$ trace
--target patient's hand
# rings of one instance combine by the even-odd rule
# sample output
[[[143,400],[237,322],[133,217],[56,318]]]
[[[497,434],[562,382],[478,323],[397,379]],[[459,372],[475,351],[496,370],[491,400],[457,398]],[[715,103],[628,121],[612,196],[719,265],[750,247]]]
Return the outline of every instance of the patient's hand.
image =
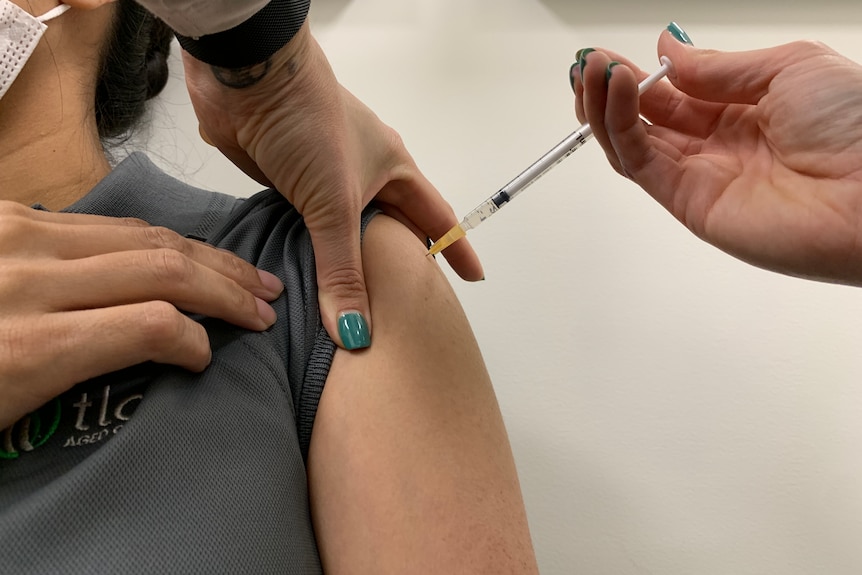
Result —
[[[37,211],[13,202],[0,202],[0,430],[81,381],[150,360],[201,372],[210,362],[211,352],[205,329],[184,315],[181,311],[216,317],[252,330],[266,330],[275,320],[275,312],[266,302],[277,298],[283,287],[278,279],[231,254],[138,220]]]

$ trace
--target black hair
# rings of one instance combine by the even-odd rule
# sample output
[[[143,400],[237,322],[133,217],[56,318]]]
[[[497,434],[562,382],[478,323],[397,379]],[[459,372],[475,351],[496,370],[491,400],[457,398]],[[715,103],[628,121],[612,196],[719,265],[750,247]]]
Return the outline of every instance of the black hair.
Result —
[[[95,113],[100,138],[104,141],[122,141],[129,136],[146,111],[146,102],[160,93],[168,81],[168,59],[173,33],[167,25],[132,0],[118,0],[109,37],[104,46],[100,71],[98,76],[95,101]]]

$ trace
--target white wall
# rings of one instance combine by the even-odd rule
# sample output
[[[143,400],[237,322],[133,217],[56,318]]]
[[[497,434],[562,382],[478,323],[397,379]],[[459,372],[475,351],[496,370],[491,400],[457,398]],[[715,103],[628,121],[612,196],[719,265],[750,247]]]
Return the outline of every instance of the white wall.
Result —
[[[470,237],[485,264],[487,282],[467,285],[449,274],[471,320],[495,382],[518,463],[541,570],[547,574],[860,574],[862,565],[862,291],[781,277],[742,264],[697,240],[633,185],[615,175],[594,143],[578,152]],[[342,81],[401,134],[422,168],[463,215],[576,127],[567,75],[576,49],[601,45],[625,53],[648,69],[656,68],[655,41],[668,22],[676,19],[700,46],[744,50],[804,38],[820,39],[862,63],[862,5],[853,0],[794,3],[782,1],[671,2],[613,1],[604,3],[557,0],[313,0],[312,27]],[[196,125],[177,76],[156,119],[154,147],[161,163],[185,179],[209,187],[247,195],[258,188],[196,140]]]

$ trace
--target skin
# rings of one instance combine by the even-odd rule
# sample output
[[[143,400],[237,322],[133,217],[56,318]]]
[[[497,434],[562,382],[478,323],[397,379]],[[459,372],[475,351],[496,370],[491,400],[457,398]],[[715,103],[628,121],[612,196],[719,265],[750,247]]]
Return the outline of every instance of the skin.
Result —
[[[512,453],[485,365],[463,312],[445,276],[412,230],[385,215],[370,222],[362,246],[363,274],[376,320],[375,346],[358,353],[337,349],[315,420],[308,463],[312,516],[322,561],[328,573],[538,573]],[[92,111],[93,55],[99,43],[76,42],[74,38],[103,34],[112,7],[95,5],[91,11],[69,11],[71,18],[53,23],[21,83],[17,82],[0,104],[0,121],[5,129],[1,145],[18,154],[0,156],[1,189],[16,195],[0,202],[0,410],[0,428],[81,380],[150,359],[200,370],[211,360],[204,330],[178,310],[217,316],[252,330],[271,324],[262,300],[274,298],[282,287],[236,257],[139,221],[34,211],[26,204],[37,201],[60,207],[81,197],[109,170],[97,142]],[[80,145],[80,154],[58,153],[72,140]],[[57,89],[43,88],[52,77]],[[17,180],[8,176],[7,169],[16,169]],[[33,4],[32,13],[49,7]]]
[[[362,246],[365,274],[377,323],[376,344],[359,355],[338,350],[324,391],[312,435],[308,468],[312,510],[325,572],[335,574],[522,574],[538,572],[511,450],[491,382],[463,310],[438,265],[425,255],[425,245],[398,223],[381,215],[370,223]]]
[[[338,83],[325,55],[311,35],[307,21],[297,35],[268,61],[245,70],[229,70],[212,68],[183,53],[185,76],[204,140],[215,146],[253,179],[278,189],[302,214],[315,246],[319,298],[324,326],[337,345],[343,345],[337,326],[338,317],[344,312],[360,312],[374,332],[361,259],[359,228],[361,211],[373,198],[390,215],[405,223],[423,237],[439,238],[459,221],[450,205],[420,171],[396,132],[381,122],[375,114]],[[483,267],[468,241],[463,240],[443,254],[462,279],[474,281],[484,279]],[[116,0],[72,0],[64,3],[90,11]],[[56,6],[56,2],[33,1],[24,3],[38,14]]]
[[[780,273],[816,280],[862,286],[862,109],[862,68],[819,42],[798,42],[762,50],[734,53],[702,50],[680,43],[665,31],[659,39],[658,54],[669,56],[675,67],[669,83],[661,82],[638,99],[636,86],[647,74],[618,54],[601,50],[588,54],[583,74],[575,73],[576,112],[580,120],[589,122],[611,165],[646,191],[697,236],[745,262]],[[606,79],[606,68],[613,59],[623,64],[613,67],[609,83]],[[639,113],[651,123],[642,122]]]
[[[97,53],[111,15],[110,8],[69,1],[76,9],[52,23],[29,62],[0,103],[0,278],[0,417],[0,428],[4,428],[57,395],[89,378],[149,360],[202,371],[210,361],[211,352],[205,331],[180,312],[187,311],[224,319],[249,329],[264,330],[275,321],[275,313],[266,301],[274,300],[284,288],[272,274],[258,270],[236,256],[136,220],[118,220],[70,214],[40,212],[27,207],[37,202],[57,210],[83,197],[110,169],[99,143],[93,110]],[[54,1],[19,3],[30,12],[38,15],[54,7]]]
[[[186,83],[205,138],[248,174],[264,184],[273,184],[301,213],[310,232],[317,257],[319,297],[325,327],[336,342],[340,342],[336,321],[341,312],[357,310],[372,324],[360,252],[359,221],[362,208],[374,199],[386,212],[414,228],[421,237],[439,238],[459,221],[451,207],[418,168],[398,135],[338,82],[323,51],[311,35],[307,20],[297,35],[267,62],[241,70],[215,69],[183,53]],[[485,277],[480,261],[468,242],[461,241],[443,254],[461,278],[475,282]]]

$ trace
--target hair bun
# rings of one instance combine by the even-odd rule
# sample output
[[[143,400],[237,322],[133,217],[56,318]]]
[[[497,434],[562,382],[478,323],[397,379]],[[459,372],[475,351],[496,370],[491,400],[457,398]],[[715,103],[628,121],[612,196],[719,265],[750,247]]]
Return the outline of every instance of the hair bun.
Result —
[[[146,111],[146,102],[160,93],[168,81],[168,60],[173,33],[166,25],[133,0],[118,0],[112,28],[105,43],[102,62],[97,83],[95,107],[99,134],[103,141],[110,140],[122,141],[129,136]]]
[[[146,98],[150,99],[158,95],[164,88],[169,78],[168,60],[170,53],[170,49],[173,38],[173,33],[164,23],[154,18],[150,33],[150,42],[147,50],[146,61],[147,90]]]

